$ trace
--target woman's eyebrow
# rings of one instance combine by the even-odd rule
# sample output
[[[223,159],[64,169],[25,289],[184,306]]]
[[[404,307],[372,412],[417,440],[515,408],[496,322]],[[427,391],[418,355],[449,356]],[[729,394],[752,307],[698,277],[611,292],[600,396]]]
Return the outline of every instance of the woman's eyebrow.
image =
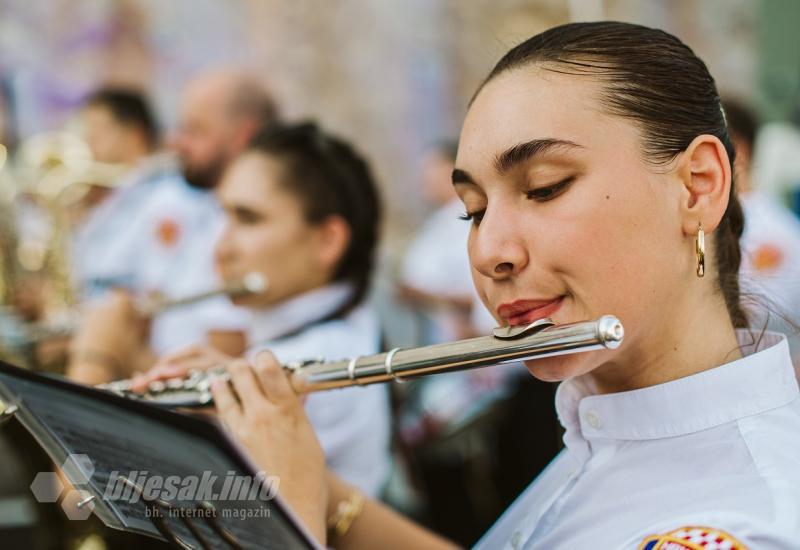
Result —
[[[517,165],[554,149],[563,148],[570,149],[584,147],[572,141],[548,138],[546,139],[536,139],[513,146],[499,154],[495,157],[494,164],[495,170],[502,174]],[[476,184],[475,180],[467,171],[457,168],[452,171],[452,181],[453,185],[464,184]]]
[[[223,209],[228,212],[232,215],[239,217],[244,217],[261,216],[261,213],[247,206],[234,203],[227,205],[223,205]]]
[[[496,171],[501,174],[508,171],[515,166],[554,149],[565,148],[567,149],[580,148],[584,147],[572,141],[547,138],[549,139],[536,139],[515,145],[499,154],[495,157],[494,166]]]
[[[474,180],[470,174],[464,170],[456,168],[453,171],[451,176],[453,185],[462,184],[475,184]]]

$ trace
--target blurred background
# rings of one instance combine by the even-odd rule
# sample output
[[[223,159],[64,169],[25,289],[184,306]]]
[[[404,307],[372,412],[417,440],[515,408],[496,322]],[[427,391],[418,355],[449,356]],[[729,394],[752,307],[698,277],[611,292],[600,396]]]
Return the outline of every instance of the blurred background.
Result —
[[[18,188],[27,170],[31,181],[45,181],[52,157],[35,159],[36,137],[66,130],[78,141],[58,142],[59,152],[86,149],[86,100],[99,88],[131,89],[149,99],[158,125],[159,146],[168,144],[180,121],[184,88],[199,73],[226,68],[249,72],[265,86],[285,120],[315,120],[323,128],[348,139],[367,158],[376,175],[386,212],[373,303],[379,311],[387,347],[417,345],[485,333],[493,324],[469,292],[469,280],[437,281],[439,288],[468,287],[458,295],[447,296],[450,319],[443,319],[436,284],[424,289],[424,277],[415,278],[408,257],[456,248],[466,262],[462,242],[421,243],[420,230],[453,199],[430,191],[440,183],[449,190],[450,153],[472,94],[499,57],[514,45],[543,30],[569,21],[620,20],[661,28],[681,38],[708,64],[726,103],[726,113],[742,157],[736,173],[764,198],[755,213],[742,277],[775,314],[763,322],[790,335],[797,366],[800,362],[800,345],[791,325],[800,318],[800,32],[800,2],[793,0],[341,0],[334,2],[305,0],[0,0],[0,343],[0,358],[39,369],[62,373],[66,342],[47,324],[47,339],[19,328],[64,320],[60,315],[77,301],[66,286],[70,277],[69,258],[50,258],[54,251],[63,252],[81,215],[40,202],[46,191],[23,192]],[[392,395],[395,466],[382,498],[392,505],[464,545],[471,544],[560,448],[560,434],[552,410],[553,387],[524,377],[524,368],[509,367],[510,375],[456,378],[398,390]],[[141,539],[113,538],[97,522],[79,525],[65,521],[58,507],[30,504],[26,479],[50,466],[18,426],[8,425],[0,442],[0,461],[9,456],[10,472],[0,483],[0,533],[13,533],[34,548],[142,547]],[[114,167],[96,163],[90,181],[115,181]],[[533,422],[543,426],[529,442],[514,436]],[[94,206],[92,190],[82,189],[70,202]],[[26,288],[47,269],[46,284]],[[59,305],[41,298],[46,292],[59,296]]]
[[[263,78],[288,118],[313,117],[332,130],[354,140],[374,163],[389,211],[387,247],[403,240],[426,213],[421,194],[408,192],[419,180],[422,151],[430,142],[457,134],[468,101],[494,62],[512,45],[548,27],[573,20],[613,19],[660,27],[682,38],[707,62],[722,91],[749,101],[765,121],[790,120],[798,113],[800,38],[796,30],[800,6],[791,0],[654,0],[643,2],[632,0],[473,1],[439,0],[384,1],[350,0],[339,2],[244,0],[234,3],[204,0],[94,0],[0,1],[0,72],[7,102],[13,107],[0,124],[6,144],[42,131],[60,128],[91,91],[104,84],[128,84],[147,91],[166,130],[176,121],[180,89],[194,73],[213,66],[233,65],[252,69]]]

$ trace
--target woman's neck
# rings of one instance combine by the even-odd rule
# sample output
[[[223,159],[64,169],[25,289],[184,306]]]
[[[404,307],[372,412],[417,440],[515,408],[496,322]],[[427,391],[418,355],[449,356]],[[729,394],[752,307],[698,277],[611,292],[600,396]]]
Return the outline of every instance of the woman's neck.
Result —
[[[265,309],[254,310],[249,333],[250,342],[265,342],[294,331],[307,324],[319,321],[337,310],[348,300],[354,291],[351,283],[339,281],[311,289],[286,299]]]
[[[677,315],[664,315],[664,326],[651,328],[652,334],[638,334],[639,345],[634,345],[612,362],[602,365],[586,375],[586,381],[594,393],[602,394],[633,390],[660,384],[695,374],[741,358],[735,331],[725,304],[718,299],[706,300],[685,300],[684,308],[678,307],[675,311],[684,313]]]

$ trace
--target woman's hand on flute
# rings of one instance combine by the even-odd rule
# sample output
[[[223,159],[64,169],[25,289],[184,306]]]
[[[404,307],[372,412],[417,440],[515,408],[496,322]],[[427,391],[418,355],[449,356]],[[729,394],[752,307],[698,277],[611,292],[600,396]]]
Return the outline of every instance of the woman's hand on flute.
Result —
[[[269,476],[279,476],[279,492],[319,541],[324,544],[326,539],[326,513],[329,495],[324,453],[305,412],[302,402],[291,386],[283,368],[270,352],[260,352],[251,366],[246,360],[234,360],[228,366],[232,384],[217,379],[211,388],[219,417],[238,440],[248,450],[255,462]]]
[[[194,345],[178,351],[161,356],[153,367],[144,373],[134,376],[132,380],[132,390],[139,392],[144,392],[149,384],[156,381],[187,377],[191,371],[199,370],[203,371],[213,368],[227,365],[235,359],[207,345]]]

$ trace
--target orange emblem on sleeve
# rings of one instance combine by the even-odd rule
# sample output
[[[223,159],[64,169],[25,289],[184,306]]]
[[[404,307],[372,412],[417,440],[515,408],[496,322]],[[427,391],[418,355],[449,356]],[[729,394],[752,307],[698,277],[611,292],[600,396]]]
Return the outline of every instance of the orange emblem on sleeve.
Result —
[[[752,255],[752,261],[754,269],[761,272],[773,270],[780,266],[783,260],[783,251],[777,246],[770,244],[764,244],[757,248]]]
[[[156,228],[156,236],[159,243],[166,247],[173,247],[177,242],[181,234],[180,226],[173,219],[163,219],[158,224]]]
[[[639,546],[637,550],[747,550],[746,546],[729,534],[718,529],[706,527],[687,526],[659,535],[652,535],[645,538]]]

